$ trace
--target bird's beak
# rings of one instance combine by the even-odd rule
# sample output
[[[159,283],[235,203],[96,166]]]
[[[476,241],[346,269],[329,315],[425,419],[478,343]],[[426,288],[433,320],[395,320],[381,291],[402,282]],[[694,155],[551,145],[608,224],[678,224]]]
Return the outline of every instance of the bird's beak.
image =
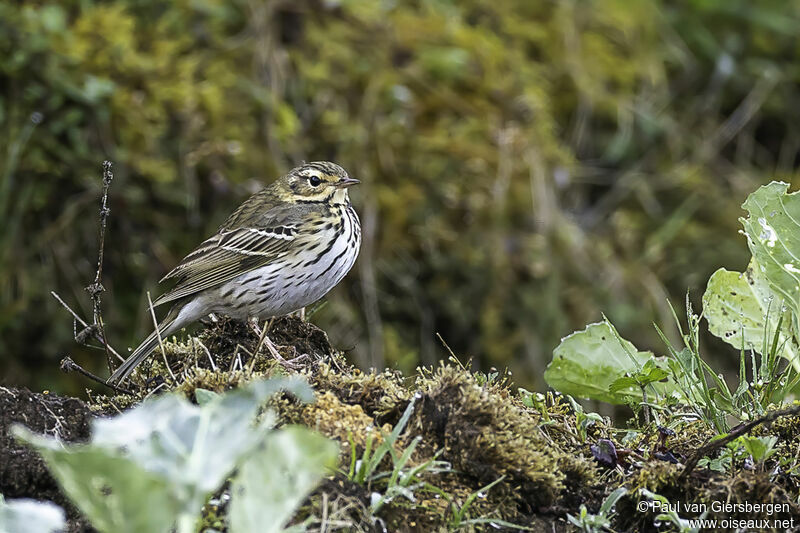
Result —
[[[360,180],[351,178],[348,177],[340,180],[334,185],[338,188],[347,188],[349,187],[360,183]]]

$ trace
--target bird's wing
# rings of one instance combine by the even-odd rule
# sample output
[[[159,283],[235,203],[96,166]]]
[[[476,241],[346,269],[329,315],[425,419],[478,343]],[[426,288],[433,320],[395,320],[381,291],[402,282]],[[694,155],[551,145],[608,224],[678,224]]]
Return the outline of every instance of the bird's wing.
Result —
[[[298,216],[287,216],[286,211],[278,208],[246,221],[252,224],[235,227],[228,223],[224,224],[217,234],[203,242],[200,246],[188,255],[171,271],[161,281],[176,279],[177,283],[175,287],[154,301],[154,306],[176,300],[219,285],[240,275],[266,265],[288,253],[298,234]],[[295,211],[294,215],[303,215]]]

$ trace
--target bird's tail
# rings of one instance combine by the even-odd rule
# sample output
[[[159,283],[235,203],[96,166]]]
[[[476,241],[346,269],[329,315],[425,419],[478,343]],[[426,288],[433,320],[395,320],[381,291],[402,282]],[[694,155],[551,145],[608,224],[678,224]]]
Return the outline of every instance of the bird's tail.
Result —
[[[128,377],[137,366],[144,361],[159,344],[159,332],[162,339],[177,329],[175,322],[178,314],[177,310],[173,308],[164,319],[159,324],[156,331],[153,331],[112,374],[107,381],[109,383],[119,383]]]

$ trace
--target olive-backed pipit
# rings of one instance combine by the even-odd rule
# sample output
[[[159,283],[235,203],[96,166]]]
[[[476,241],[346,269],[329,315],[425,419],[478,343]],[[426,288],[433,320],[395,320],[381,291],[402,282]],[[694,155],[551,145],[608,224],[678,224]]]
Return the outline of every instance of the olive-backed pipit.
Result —
[[[299,166],[243,203],[226,221],[215,234],[187,256],[161,280],[176,280],[176,286],[155,300],[154,305],[174,303],[157,328],[162,337],[170,334],[208,314],[216,313],[242,319],[253,317],[264,318],[283,315],[304,307],[320,299],[342,280],[353,265],[359,252],[361,239],[360,221],[350,202],[347,188],[360,182],[351,178],[343,168],[331,162],[313,162]],[[158,346],[158,335],[154,330],[110,376],[109,382],[120,382]]]

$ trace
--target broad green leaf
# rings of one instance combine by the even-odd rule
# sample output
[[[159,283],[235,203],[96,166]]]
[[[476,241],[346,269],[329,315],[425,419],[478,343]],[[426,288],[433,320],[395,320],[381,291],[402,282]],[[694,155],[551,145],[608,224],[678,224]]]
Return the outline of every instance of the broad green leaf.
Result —
[[[291,426],[271,433],[257,450],[253,452],[241,467],[233,483],[230,515],[231,533],[247,533],[257,531],[264,533],[279,532],[311,490],[316,486],[328,467],[334,467],[338,453],[338,445],[326,438],[303,427]]]
[[[788,183],[773,182],[760,188],[749,196],[742,206],[750,215],[741,219],[750,249],[756,262],[762,267],[764,276],[772,290],[779,295],[794,313],[797,318],[800,314],[800,196],[797,192],[788,194]]]
[[[257,426],[252,423],[264,401],[279,390],[288,390],[306,402],[313,397],[307,382],[297,379],[277,379],[252,382],[239,389],[211,398],[202,406],[193,405],[181,396],[173,394],[147,401],[136,408],[114,418],[94,420],[91,443],[84,445],[66,446],[55,438],[34,435],[23,428],[16,428],[17,436],[38,448],[67,494],[81,509],[98,530],[105,532],[169,531],[177,521],[180,533],[191,530],[193,522],[206,499],[261,442],[272,424],[272,418],[266,415]]]
[[[41,502],[29,499],[20,499],[5,501],[2,495],[0,495],[0,532],[5,533],[53,533],[63,530],[66,526],[64,510],[56,505],[48,502]]]
[[[629,386],[612,392],[608,388],[619,379],[642,370],[646,362],[654,356],[651,352],[640,352],[628,341],[620,338],[607,322],[589,324],[584,330],[578,331],[563,339],[553,353],[553,359],[546,369],[544,376],[547,383],[560,392],[578,397],[598,400],[619,404],[629,401],[641,401],[642,395],[639,386]]]
[[[179,395],[166,395],[143,404],[139,407],[111,419],[100,419],[94,424],[92,444],[117,450],[120,455],[129,457],[146,470],[160,475],[183,487],[181,491],[191,495],[190,500],[201,505],[207,493],[217,488],[223,480],[235,467],[237,459],[257,445],[261,438],[261,432],[252,430],[252,422],[264,400],[280,390],[289,390],[306,401],[312,398],[310,388],[304,381],[295,379],[275,379],[255,382],[220,396],[200,407],[192,404]],[[262,421],[261,428],[270,425],[269,421]]]
[[[737,349],[753,350],[763,355],[766,331],[767,347],[771,344],[781,316],[784,315],[779,338],[779,345],[784,347],[782,355],[796,364],[800,364],[796,345],[792,339],[791,330],[791,322],[784,308],[784,303],[779,294],[772,290],[759,265],[753,258],[744,273],[723,269],[718,270],[710,277],[703,299],[703,314],[709,325],[709,331]]]
[[[156,533],[167,533],[172,529],[178,515],[183,510],[177,494],[170,489],[168,480],[144,470],[130,459],[117,455],[114,451],[90,445],[64,447],[57,439],[36,435],[24,428],[17,427],[16,433],[19,438],[35,446],[46,462],[51,472],[72,501],[99,531],[106,533],[137,533],[145,531]]]

